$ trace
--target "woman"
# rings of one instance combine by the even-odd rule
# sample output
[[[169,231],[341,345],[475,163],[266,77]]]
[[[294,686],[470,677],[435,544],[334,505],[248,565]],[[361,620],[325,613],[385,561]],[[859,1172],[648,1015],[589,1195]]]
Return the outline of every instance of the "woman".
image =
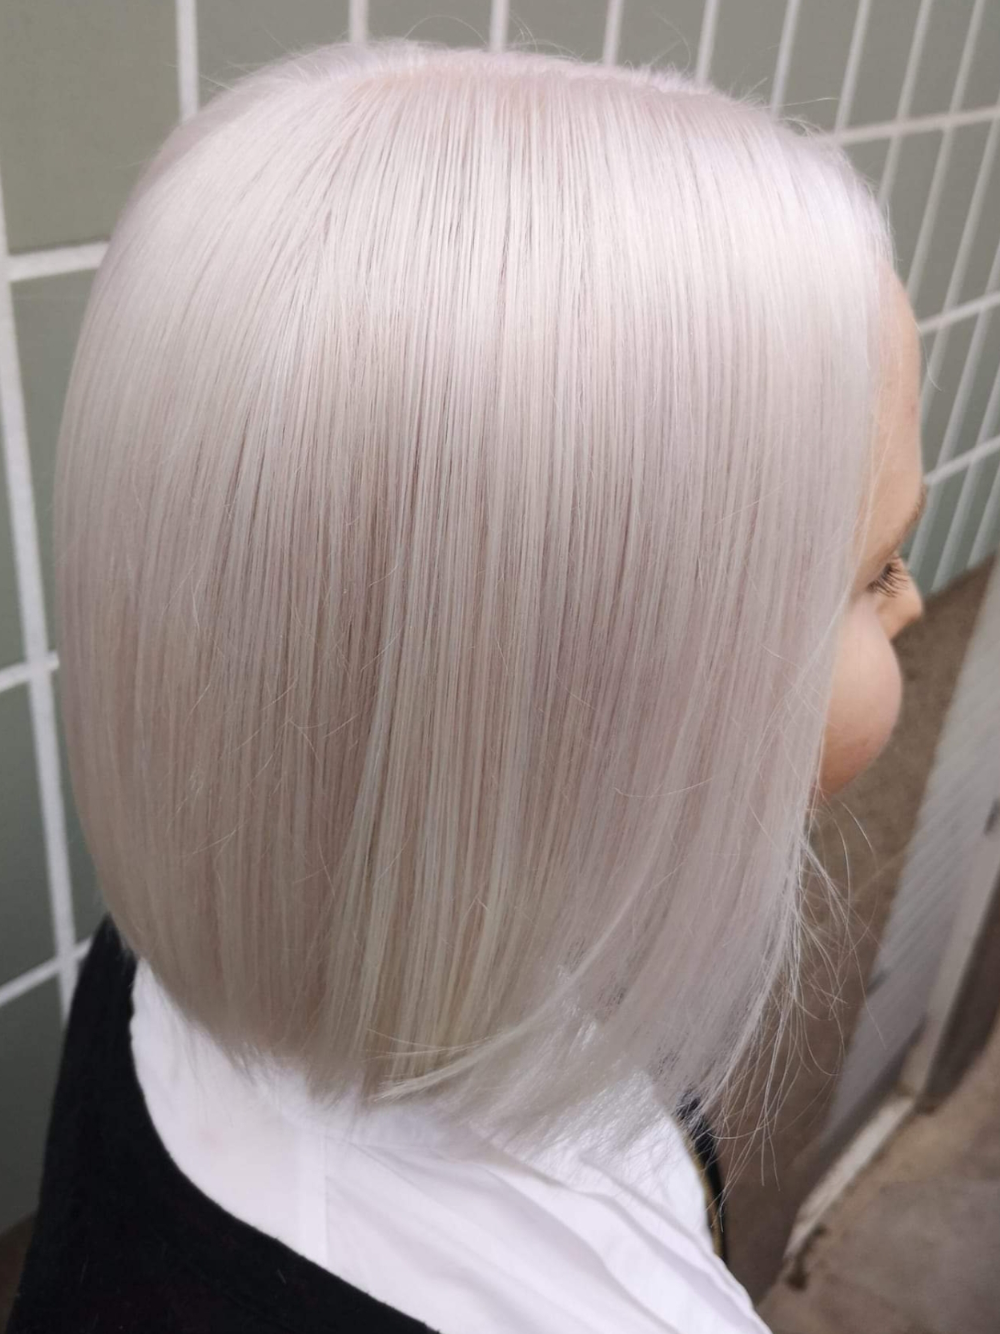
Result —
[[[136,189],[98,274],[77,353],[60,446],[56,509],[62,691],[74,789],[109,909],[77,988],[52,1123],[40,1213],[11,1330],[120,1330],[760,1331],[763,1326],[723,1259],[719,1222],[716,1162],[706,1123],[760,1034],[768,1003],[792,1012],[803,933],[800,886],[815,805],[876,756],[895,724],[901,679],[890,641],[921,605],[896,552],[920,498],[919,345],[883,218],[842,152],[679,74],[390,42],[324,48],[253,74],[173,134]]]

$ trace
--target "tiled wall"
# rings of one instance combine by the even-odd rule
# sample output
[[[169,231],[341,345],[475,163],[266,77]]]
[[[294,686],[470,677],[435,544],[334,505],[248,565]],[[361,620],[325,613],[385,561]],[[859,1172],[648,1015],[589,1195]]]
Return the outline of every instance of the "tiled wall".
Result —
[[[987,556],[1000,542],[1000,8],[991,0],[508,0],[85,0],[5,0],[0,7],[0,183],[5,237],[0,239],[0,427],[6,467],[0,473],[0,1231],[33,1209],[46,1119],[75,965],[100,914],[97,886],[74,814],[59,731],[57,659],[54,653],[50,524],[52,472],[63,394],[93,270],[137,172],[175,122],[244,69],[301,46],[338,39],[401,34],[458,45],[506,45],[576,53],[592,60],[681,64],[729,90],[746,91],[843,139],[858,166],[880,187],[895,229],[899,263],[921,322],[927,363],[923,442],[932,502],[909,552],[923,589],[938,588]]]

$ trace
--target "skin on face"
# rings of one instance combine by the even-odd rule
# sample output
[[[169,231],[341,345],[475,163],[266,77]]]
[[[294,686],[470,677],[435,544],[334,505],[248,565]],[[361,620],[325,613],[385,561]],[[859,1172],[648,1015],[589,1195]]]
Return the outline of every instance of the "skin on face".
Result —
[[[893,349],[882,390],[878,452],[882,461],[875,481],[869,529],[861,545],[860,558],[849,607],[840,630],[832,696],[827,720],[817,792],[822,800],[833,795],[876,759],[889,739],[898,718],[902,697],[902,676],[892,640],[924,611],[920,594],[897,552],[913,525],[924,492],[920,437],[920,343],[914,315],[904,288],[895,275],[890,320]]]

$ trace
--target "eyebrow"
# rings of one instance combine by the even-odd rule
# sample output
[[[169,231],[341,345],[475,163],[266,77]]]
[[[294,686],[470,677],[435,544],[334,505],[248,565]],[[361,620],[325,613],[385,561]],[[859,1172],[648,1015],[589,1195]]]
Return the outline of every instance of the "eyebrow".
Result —
[[[888,544],[884,550],[879,556],[877,562],[873,560],[872,565],[883,565],[902,544],[909,533],[917,524],[925,512],[928,501],[929,489],[927,483],[923,480],[919,497],[912,511],[892,542]]]

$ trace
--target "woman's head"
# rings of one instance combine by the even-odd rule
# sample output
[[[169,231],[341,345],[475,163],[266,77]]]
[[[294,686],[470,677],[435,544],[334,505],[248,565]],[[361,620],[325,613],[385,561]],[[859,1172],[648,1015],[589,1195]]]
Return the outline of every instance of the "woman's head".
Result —
[[[842,154],[682,76],[398,43],[323,49],[254,75],[175,132],[121,218],[93,290],[70,387],[56,480],[60,657],[73,784],[108,904],[124,935],[187,1011],[235,1052],[291,1060],[327,1093],[359,1080],[369,1094],[422,1092],[511,1129],[540,1134],[604,1093],[605,1121],[629,1122],[628,1076],[655,1063],[670,1098],[696,1085],[711,1100],[757,1030],[769,992],[797,953],[801,923],[799,883],[841,632],[857,575],[856,533],[870,527],[891,282],[891,241],[873,200]]]

